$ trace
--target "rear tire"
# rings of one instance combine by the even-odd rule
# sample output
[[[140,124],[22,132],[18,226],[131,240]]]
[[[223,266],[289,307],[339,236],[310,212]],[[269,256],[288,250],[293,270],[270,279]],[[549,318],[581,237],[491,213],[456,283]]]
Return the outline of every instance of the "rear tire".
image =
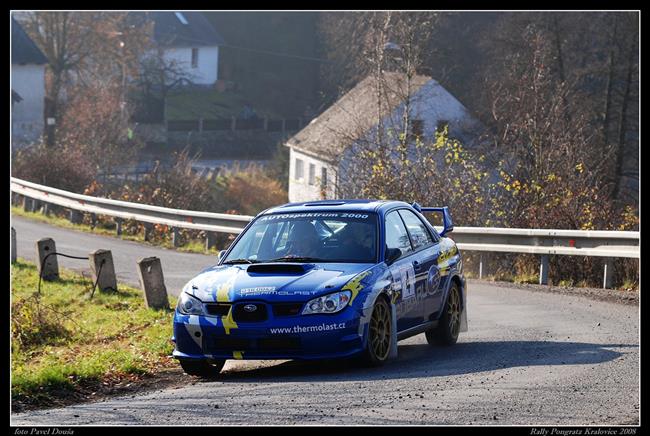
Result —
[[[448,297],[444,307],[444,311],[440,319],[437,327],[427,331],[426,334],[427,341],[430,345],[439,346],[449,346],[454,345],[457,341],[460,329],[461,298],[458,284],[454,281],[451,285]]]
[[[386,300],[382,298],[378,298],[374,306],[372,315],[368,327],[368,337],[366,349],[363,358],[363,362],[369,366],[378,366],[382,365],[387,361],[390,354],[391,338],[392,331],[391,328],[391,310]]]
[[[184,372],[189,375],[203,377],[211,377],[218,375],[225,363],[225,360],[217,360],[210,363],[205,360],[187,360],[183,359],[179,361],[181,366]]]

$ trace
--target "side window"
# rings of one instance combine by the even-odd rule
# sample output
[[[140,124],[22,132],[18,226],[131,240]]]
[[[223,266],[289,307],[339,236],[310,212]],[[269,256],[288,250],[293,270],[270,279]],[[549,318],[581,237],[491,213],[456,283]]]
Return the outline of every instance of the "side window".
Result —
[[[295,180],[300,180],[304,178],[304,164],[302,159],[296,158],[295,161]]]
[[[405,209],[399,210],[399,212],[405,223],[413,245],[414,250],[417,250],[423,247],[433,244],[434,241],[430,233],[423,222],[412,212]]]
[[[414,250],[412,249],[407,232],[402,220],[396,211],[386,214],[385,224],[386,238],[386,245],[388,249],[400,249],[403,255]]]

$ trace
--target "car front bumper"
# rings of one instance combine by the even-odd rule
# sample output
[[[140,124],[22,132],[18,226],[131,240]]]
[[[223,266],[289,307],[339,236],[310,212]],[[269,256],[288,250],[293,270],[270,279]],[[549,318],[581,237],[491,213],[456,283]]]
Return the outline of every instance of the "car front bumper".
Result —
[[[360,313],[349,307],[336,314],[328,315],[303,315],[271,319],[261,322],[236,323],[228,320],[227,317],[185,315],[175,312],[173,325],[175,348],[173,356],[180,359],[322,359],[346,357],[359,353],[365,348],[365,325],[360,326],[361,318]]]

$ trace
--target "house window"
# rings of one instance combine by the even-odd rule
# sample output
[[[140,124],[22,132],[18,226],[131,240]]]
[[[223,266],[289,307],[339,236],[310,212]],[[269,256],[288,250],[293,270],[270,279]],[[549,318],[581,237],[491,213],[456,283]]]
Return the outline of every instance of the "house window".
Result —
[[[197,48],[192,48],[191,57],[191,64],[192,68],[198,68],[198,61],[199,49]]]
[[[315,180],[315,164],[311,163],[309,165],[309,180],[308,178],[309,185],[315,185],[316,181]]]
[[[304,163],[302,159],[300,159],[296,158],[295,163],[295,180],[300,180],[304,178]]]
[[[321,190],[325,190],[327,187],[327,169],[326,167],[322,167],[321,170],[321,181],[320,179]]]

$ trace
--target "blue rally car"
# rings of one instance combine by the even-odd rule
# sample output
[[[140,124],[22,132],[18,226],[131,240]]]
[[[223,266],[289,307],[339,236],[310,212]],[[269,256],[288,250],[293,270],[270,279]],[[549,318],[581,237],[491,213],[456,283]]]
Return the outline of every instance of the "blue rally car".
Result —
[[[218,373],[227,359],[318,359],[359,356],[372,365],[378,365],[397,355],[397,341],[424,332],[429,344],[450,345],[456,343],[459,332],[467,331],[466,308],[466,287],[460,254],[454,242],[444,235],[454,229],[447,208],[425,208],[399,201],[332,200],[289,204],[269,209],[257,215],[226,251],[220,253],[218,264],[203,271],[186,284],[179,298],[173,322],[174,356],[187,374],[204,376]],[[440,233],[423,217],[424,212],[442,212],[444,227]]]

